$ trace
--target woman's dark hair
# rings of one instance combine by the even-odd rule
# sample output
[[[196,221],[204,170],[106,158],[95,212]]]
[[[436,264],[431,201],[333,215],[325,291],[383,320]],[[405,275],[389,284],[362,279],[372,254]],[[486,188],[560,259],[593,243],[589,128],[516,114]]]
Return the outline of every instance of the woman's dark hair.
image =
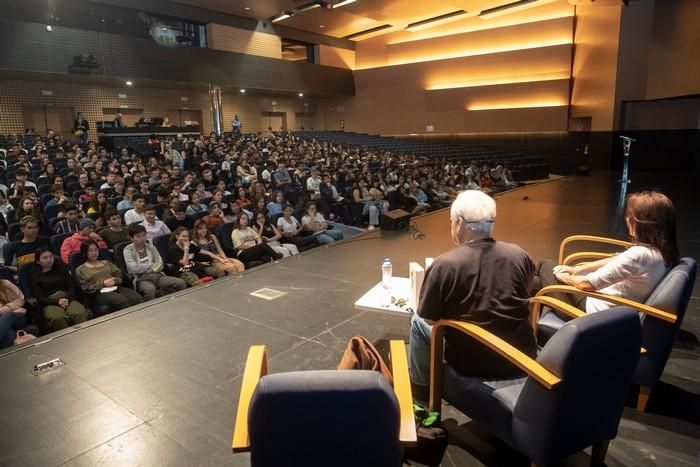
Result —
[[[677,244],[676,233],[676,221],[675,210],[671,201],[667,196],[660,192],[654,191],[643,191],[630,195],[627,199],[625,217],[630,227],[633,242],[647,244],[656,248],[661,252],[667,266],[676,266],[680,261],[680,256]]]
[[[314,201],[310,201],[306,203],[305,209],[307,213],[311,206],[318,207],[316,202]]]
[[[253,223],[257,223],[257,220],[258,216],[262,214],[263,215],[265,220],[264,225],[265,226],[271,225],[270,224],[270,220],[269,218],[264,211],[260,210],[259,210],[255,212],[254,217],[255,222]]]
[[[94,245],[99,251],[99,246],[97,242],[93,240],[90,239],[85,241],[81,244],[80,251],[81,257],[83,261],[83,262],[87,261],[87,257],[89,248]]]

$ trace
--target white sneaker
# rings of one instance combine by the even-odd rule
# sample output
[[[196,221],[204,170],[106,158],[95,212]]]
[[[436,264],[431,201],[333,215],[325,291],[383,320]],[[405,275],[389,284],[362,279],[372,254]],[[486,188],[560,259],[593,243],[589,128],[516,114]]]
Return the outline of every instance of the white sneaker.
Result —
[[[376,229],[376,226],[372,225],[369,225],[368,227],[368,231],[369,230],[371,231]]]

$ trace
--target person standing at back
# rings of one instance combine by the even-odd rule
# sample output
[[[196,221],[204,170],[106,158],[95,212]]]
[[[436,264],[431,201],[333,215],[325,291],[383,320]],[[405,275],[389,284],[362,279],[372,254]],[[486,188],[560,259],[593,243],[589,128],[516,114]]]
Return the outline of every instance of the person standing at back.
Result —
[[[494,240],[491,235],[496,217],[496,205],[493,199],[479,191],[466,191],[459,194],[451,207],[451,237],[457,247],[439,256],[426,271],[416,314],[412,316],[410,340],[410,361],[411,379],[417,398],[426,400],[429,388],[431,335],[433,322],[442,319],[453,319],[473,323],[496,335],[531,357],[535,357],[537,349],[535,337],[529,322],[528,300],[530,287],[534,277],[535,264],[526,252],[516,245]],[[445,338],[445,357],[450,367],[462,375],[478,377],[501,378],[520,375],[518,369],[486,347],[458,332],[448,329]]]

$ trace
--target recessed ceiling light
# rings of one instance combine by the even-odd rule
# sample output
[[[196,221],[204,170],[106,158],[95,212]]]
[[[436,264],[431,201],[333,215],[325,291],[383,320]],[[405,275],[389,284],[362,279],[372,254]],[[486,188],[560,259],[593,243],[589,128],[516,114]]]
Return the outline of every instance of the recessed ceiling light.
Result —
[[[128,82],[127,80],[125,84],[128,86],[132,86],[133,84],[133,82],[129,80]]]
[[[240,89],[240,93],[244,93],[247,91],[244,89]]]
[[[322,28],[325,28],[325,25],[321,25],[318,27]]]
[[[245,12],[246,11],[250,11],[251,8],[249,7],[244,7]]]
[[[304,96],[304,94],[300,92],[299,94],[298,92],[298,95],[300,98]]]

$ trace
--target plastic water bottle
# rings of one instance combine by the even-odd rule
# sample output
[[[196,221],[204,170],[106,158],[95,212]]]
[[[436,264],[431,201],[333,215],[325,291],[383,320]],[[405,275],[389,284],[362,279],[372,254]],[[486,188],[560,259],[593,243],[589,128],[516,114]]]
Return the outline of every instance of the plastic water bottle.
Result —
[[[390,289],[392,285],[392,265],[389,258],[385,258],[382,265],[382,286],[386,289]]]

